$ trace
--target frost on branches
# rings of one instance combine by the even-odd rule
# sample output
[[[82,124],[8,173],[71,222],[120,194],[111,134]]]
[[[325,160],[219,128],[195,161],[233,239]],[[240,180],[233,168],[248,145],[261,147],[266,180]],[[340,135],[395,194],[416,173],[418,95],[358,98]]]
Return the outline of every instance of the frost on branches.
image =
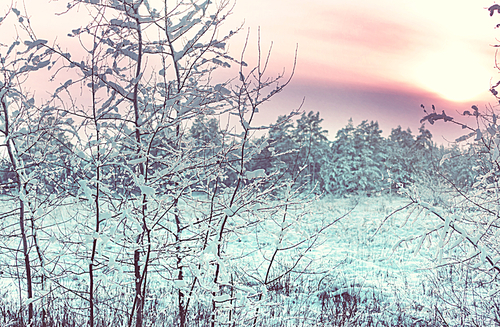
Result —
[[[7,210],[3,212],[0,260],[5,278],[19,282],[18,310],[29,314],[18,316],[19,323],[37,326],[69,316],[76,324],[144,326],[156,323],[184,326],[196,318],[211,326],[242,321],[248,316],[257,325],[268,308],[267,288],[302,265],[318,234],[295,233],[303,215],[301,206],[309,197],[293,184],[294,176],[285,177],[278,168],[269,173],[262,169],[251,169],[249,163],[267,143],[264,137],[255,142],[254,131],[267,128],[253,124],[260,106],[283,89],[291,76],[268,77],[266,71],[269,54],[251,69],[244,60],[245,50],[237,60],[227,52],[227,44],[238,31],[226,31],[220,27],[232,9],[230,2],[121,0],[99,1],[73,0],[62,14],[89,13],[87,25],[68,28],[67,39],[76,40],[81,49],[67,48],[62,37],[55,41],[38,39],[29,22],[29,14],[11,7],[0,27],[7,30],[11,18],[21,32],[9,47],[0,49],[2,80],[0,84],[2,146],[7,149],[8,156],[2,158],[8,174],[2,186]],[[46,77],[48,87],[55,85],[47,99],[38,100],[23,87],[35,72]],[[245,248],[238,242],[243,238],[253,240],[255,247]],[[224,80],[218,73],[223,68],[237,76]],[[275,240],[270,243],[259,242],[260,232]],[[203,319],[195,316],[198,311],[207,313]]]

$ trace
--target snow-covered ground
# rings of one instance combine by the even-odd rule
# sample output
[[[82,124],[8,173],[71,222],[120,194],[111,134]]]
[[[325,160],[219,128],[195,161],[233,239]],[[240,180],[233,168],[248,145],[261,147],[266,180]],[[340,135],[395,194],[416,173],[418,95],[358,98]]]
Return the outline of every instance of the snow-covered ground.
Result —
[[[285,220],[291,226],[284,232],[280,232],[285,225],[279,216],[241,232],[230,233],[224,254],[227,266],[226,270],[244,277],[249,275],[247,285],[242,285],[243,296],[252,297],[251,291],[265,293],[265,315],[279,307],[281,320],[286,315],[290,317],[290,327],[301,320],[303,325],[315,325],[325,309],[325,293],[331,299],[337,295],[348,294],[369,306],[378,301],[380,309],[369,314],[386,320],[389,315],[399,316],[403,310],[414,319],[425,319],[435,314],[439,298],[447,289],[446,283],[453,283],[462,277],[450,269],[449,276],[430,268],[435,267],[436,245],[427,241],[420,247],[418,241],[400,242],[412,239],[437,223],[431,215],[416,214],[411,207],[397,211],[410,203],[407,199],[395,197],[360,197],[344,199],[323,199],[289,211]],[[59,258],[60,262],[52,266],[71,265],[56,279],[67,287],[85,290],[88,262],[85,258],[92,240],[86,240],[85,211],[66,205],[51,213],[51,219],[45,219],[44,234],[37,235],[43,240],[43,250],[48,258]],[[99,248],[100,260],[106,263],[105,268],[99,271],[97,280],[102,286],[109,282],[111,292],[116,292],[131,286],[126,267],[119,267],[110,254],[115,255],[121,251],[110,243]],[[0,278],[1,288],[7,291],[2,294],[4,304],[10,301],[19,302],[19,283],[3,274]],[[149,278],[155,287],[165,286],[167,294],[173,294],[159,300],[165,306],[173,305],[175,301],[172,290],[179,286],[152,272]],[[290,268],[291,273],[276,283],[270,283],[267,291],[258,284],[264,282],[270,259],[276,253],[268,281]],[[460,315],[451,310],[439,314],[450,323],[460,321]],[[1,261],[12,263],[13,258],[8,258],[8,251],[3,251]],[[51,220],[60,222],[65,217],[71,226],[56,224],[50,225]],[[19,246],[19,239],[9,242],[4,239],[3,245]],[[458,291],[469,294],[461,285],[455,284]],[[44,296],[48,293],[36,291],[37,296]],[[61,233],[66,239],[62,239],[55,233]],[[104,244],[106,240],[100,235],[100,241]],[[285,292],[282,287],[293,288]],[[63,247],[59,246],[59,242],[67,244]],[[169,312],[167,307],[162,312]],[[268,294],[274,291],[277,295]]]
[[[479,288],[471,283],[475,273],[451,266],[439,269],[437,259],[438,249],[435,237],[427,237],[422,244],[419,237],[425,232],[434,229],[439,223],[433,215],[425,214],[413,205],[405,208],[411,201],[401,197],[359,197],[347,199],[323,199],[306,208],[309,212],[302,218],[303,224],[290,239],[298,239],[305,234],[314,235],[315,231],[331,222],[337,221],[322,232],[315,244],[306,254],[289,280],[293,287],[302,287],[301,296],[296,296],[295,302],[307,302],[312,310],[321,311],[322,294],[326,292],[331,296],[346,293],[368,302],[379,301],[383,312],[369,313],[373,316],[379,315],[381,320],[387,320],[389,316],[398,317],[404,312],[411,318],[409,323],[419,321],[423,327],[426,322],[432,319],[452,325],[463,325],[467,316],[471,316],[473,311],[479,316],[488,314],[483,295],[489,292],[489,286]],[[241,244],[240,251],[269,258],[272,250],[259,249],[254,238],[247,238]],[[286,268],[291,266],[296,256],[288,254],[279,262]],[[480,319],[475,321],[478,325],[489,325],[483,321]],[[307,248],[308,244],[302,244],[301,249]],[[271,235],[266,241],[273,240]],[[261,267],[263,276],[265,267]]]

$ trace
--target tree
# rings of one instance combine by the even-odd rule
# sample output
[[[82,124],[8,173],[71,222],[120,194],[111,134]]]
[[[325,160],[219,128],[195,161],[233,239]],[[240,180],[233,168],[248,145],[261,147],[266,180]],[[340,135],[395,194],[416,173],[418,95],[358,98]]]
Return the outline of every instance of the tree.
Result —
[[[276,123],[271,126],[268,133],[269,134],[268,143],[264,150],[265,156],[261,161],[268,161],[272,168],[273,169],[278,169],[284,178],[289,178],[295,175],[299,168],[298,161],[296,160],[298,156],[296,143],[292,136],[293,134],[294,126],[291,116],[282,115],[278,117]],[[267,172],[272,172],[268,166]]]
[[[269,138],[252,163],[252,167],[261,168],[269,172],[275,171],[277,168],[284,178],[289,178],[296,180],[297,186],[301,186],[319,193],[324,192],[324,184],[320,171],[322,166],[328,159],[330,153],[329,142],[327,138],[327,131],[322,129],[320,125],[323,120],[319,118],[319,112],[315,113],[311,111],[308,114],[302,113],[300,118],[296,120],[296,125],[291,119],[297,113],[287,116],[279,116],[275,124],[270,127],[269,132]]]
[[[220,27],[230,12],[228,2],[214,3],[207,1],[163,1],[161,8],[154,8],[149,2],[141,0],[116,0],[104,1],[72,0],[65,14],[84,8],[90,13],[90,20],[85,26],[71,30],[69,37],[76,39],[84,51],[63,52],[64,46],[37,38],[29,23],[28,14],[12,9],[25,39],[17,40],[2,58],[4,80],[0,86],[4,141],[10,155],[6,170],[13,175],[16,188],[7,192],[17,203],[19,232],[7,225],[1,230],[6,235],[14,234],[21,239],[25,275],[13,277],[26,282],[25,300],[20,305],[20,313],[28,306],[28,325],[45,325],[47,321],[58,321],[57,310],[47,310],[39,320],[33,306],[64,308],[64,314],[75,317],[69,324],[108,325],[152,325],[156,318],[152,309],[159,302],[166,306],[175,303],[176,314],[159,324],[187,326],[195,300],[204,299],[210,318],[204,322],[213,326],[225,321],[235,322],[250,313],[258,322],[264,311],[265,298],[262,292],[298,267],[314,244],[322,229],[311,235],[297,237],[286,234],[301,223],[302,204],[310,198],[294,185],[295,179],[285,175],[273,162],[264,169],[252,164],[269,142],[267,138],[253,139],[254,132],[263,128],[254,126],[254,120],[262,105],[285,88],[292,76],[266,77],[267,64],[259,57],[254,68],[248,67],[243,58],[235,59],[226,52],[227,43],[235,32],[223,33]],[[20,82],[34,71],[50,69],[58,86],[41,106],[23,91]],[[261,254],[249,269],[241,273],[233,255],[234,237],[254,234]],[[310,152],[322,135],[318,115],[304,116],[304,129],[297,137],[309,142]],[[237,78],[218,83],[213,82],[217,69],[237,67]],[[19,254],[9,239],[1,256],[5,262]],[[259,233],[278,235],[275,243],[263,245],[258,242]],[[212,117],[230,117],[232,123],[223,129]],[[284,268],[277,263],[280,256],[290,261],[290,268]],[[41,286],[34,285],[32,271],[43,281]],[[175,294],[175,298],[163,299],[161,294]],[[251,288],[246,285],[249,278],[256,282]],[[68,208],[64,215],[56,216],[63,208]],[[33,264],[33,251],[38,263]],[[196,194],[201,189],[205,197]]]
[[[220,133],[219,124],[217,118],[211,118],[209,121],[204,115],[200,115],[195,118],[192,126],[190,128],[190,133],[193,138],[198,142],[200,147],[206,146],[212,142],[219,137]]]
[[[388,148],[387,163],[389,176],[391,180],[391,188],[395,188],[404,187],[414,182],[415,177],[417,172],[415,168],[416,161],[420,159],[415,154],[415,139],[410,129],[404,130],[399,126],[392,130],[388,140]]]
[[[49,186],[42,185],[49,177],[41,163],[50,160],[56,150],[52,144],[42,146],[43,141],[52,140],[51,127],[58,125],[60,121],[49,103],[42,107],[36,106],[33,96],[24,90],[23,85],[30,74],[46,67],[52,58],[50,53],[42,50],[46,41],[42,40],[35,42],[25,41],[25,49],[20,49],[21,44],[18,37],[6,51],[0,54],[0,70],[2,78],[0,82],[0,134],[2,138],[1,146],[6,148],[7,156],[4,167],[7,172],[7,195],[17,204],[12,211],[8,211],[3,217],[9,217],[13,212],[17,215],[19,230],[15,231],[11,222],[3,222],[2,229],[4,241],[4,249],[9,249],[6,254],[17,269],[18,253],[22,252],[24,272],[10,273],[13,267],[9,262],[3,265],[12,277],[25,280],[26,299],[20,303],[20,313],[28,307],[28,317],[26,324],[33,325],[35,321],[34,296],[36,292],[34,279],[40,277],[42,291],[45,287],[45,278],[43,272],[45,261],[41,252],[40,243],[38,236],[41,212],[41,207],[56,198]],[[19,236],[22,250],[12,244],[11,235]],[[22,19],[18,10],[13,7],[2,20],[9,15],[16,15],[21,23]],[[19,324],[24,325],[24,320],[21,314]],[[38,264],[34,264],[34,255],[38,260]],[[45,316],[45,310],[42,309],[42,320]]]
[[[320,125],[323,120],[319,118],[319,112],[315,113],[311,111],[306,115],[304,112],[297,121],[296,126],[292,133],[292,138],[295,142],[298,150],[295,160],[295,166],[297,170],[301,167],[305,167],[299,182],[307,185],[312,189],[316,188],[321,192],[324,188],[324,183],[321,177],[320,171],[322,166],[326,164],[329,160],[330,145],[326,135],[328,131],[322,129]]]
[[[106,232],[102,228],[102,212],[116,207],[121,208],[119,213],[127,219],[124,229],[136,231],[129,235],[126,243],[134,252],[127,258],[124,253],[120,260],[133,265],[133,300],[127,311],[129,327],[135,320],[135,326],[143,326],[145,303],[148,292],[148,273],[154,263],[152,257],[155,250],[154,234],[161,231],[164,221],[173,221],[174,255],[166,260],[175,260],[176,280],[183,281],[185,277],[183,237],[185,226],[179,204],[187,189],[195,184],[191,170],[199,168],[192,151],[183,140],[186,122],[207,110],[222,108],[226,100],[223,91],[230,92],[219,84],[219,92],[203,79],[219,65],[228,65],[223,49],[228,36],[216,41],[214,35],[225,16],[223,12],[227,3],[211,7],[208,2],[176,4],[181,11],[169,11],[167,1],[162,11],[158,11],[142,1],[115,1],[108,3],[87,5],[82,1],[74,1],[69,8],[85,5],[94,13],[95,19],[84,29],[73,31],[72,35],[82,40],[94,39],[87,62],[76,63],[62,54],[60,55],[85,78],[92,103],[91,107],[80,113],[71,109],[67,114],[84,116],[86,122],[83,126],[91,136],[81,144],[91,167],[90,173],[81,182],[81,193],[85,195],[95,221],[92,233],[97,236]],[[95,295],[98,291],[95,281],[97,272],[104,265],[97,250],[101,238],[94,236],[89,254],[89,322],[92,327],[94,319]],[[124,177],[126,194],[114,194],[103,169],[108,166],[117,168]],[[186,322],[187,303],[185,291],[178,289],[179,320],[181,327]],[[146,60],[160,59],[163,68],[146,79]],[[148,30],[153,28],[163,36],[159,41],[148,40]],[[122,160],[114,160],[116,154],[113,143],[122,149]],[[111,94],[105,102],[100,99],[105,93]],[[165,179],[169,180],[164,190],[160,191]],[[108,20],[109,13],[116,17]]]
[[[431,264],[435,269],[444,268],[451,270],[455,267],[463,267],[466,275],[463,283],[455,282],[451,285],[438,285],[453,295],[460,291],[462,303],[458,306],[447,301],[448,324],[460,323],[462,325],[474,324],[491,325],[498,323],[498,317],[491,311],[480,312],[476,302],[483,302],[487,308],[492,308],[491,303],[498,301],[498,282],[500,247],[498,240],[499,228],[498,198],[500,169],[499,152],[500,129],[497,120],[498,116],[496,108],[481,110],[474,104],[470,110],[465,110],[458,118],[447,115],[444,111],[438,115],[434,106],[432,112],[426,112],[421,121],[433,124],[438,121],[459,126],[467,132],[454,141],[458,144],[466,144],[462,150],[456,146],[448,150],[433,151],[435,155],[441,152],[442,158],[438,164],[431,163],[431,176],[436,183],[442,183],[441,193],[442,201],[432,203],[433,194],[429,188],[421,190],[414,186],[405,189],[410,201],[407,207],[414,207],[407,218],[413,215],[414,229],[421,231],[402,240],[400,244],[415,241],[417,253],[425,241],[434,243],[435,256]],[[420,150],[430,147],[430,137],[428,132],[421,130],[416,142]],[[497,82],[490,90],[498,101]],[[478,297],[472,302],[467,302],[468,293]],[[498,5],[494,5],[489,8],[491,16],[498,9]],[[433,225],[429,226],[429,220],[425,221],[422,217],[433,217]]]
[[[348,125],[337,132],[336,140],[332,144],[332,161],[325,168],[323,173],[325,177],[327,191],[336,195],[344,195],[356,193],[365,193],[380,192],[384,186],[382,183],[385,177],[385,169],[386,155],[384,151],[384,147],[385,143],[377,122],[370,122],[364,121],[355,128],[350,119]]]
[[[435,145],[432,140],[432,134],[422,125],[419,129],[419,134],[416,138],[412,135],[410,130],[403,131],[400,126],[392,131],[387,144],[387,167],[393,188],[405,187],[415,183],[424,183],[425,180],[432,180],[438,165],[438,159],[440,156],[440,151]],[[445,151],[444,148],[440,150]]]

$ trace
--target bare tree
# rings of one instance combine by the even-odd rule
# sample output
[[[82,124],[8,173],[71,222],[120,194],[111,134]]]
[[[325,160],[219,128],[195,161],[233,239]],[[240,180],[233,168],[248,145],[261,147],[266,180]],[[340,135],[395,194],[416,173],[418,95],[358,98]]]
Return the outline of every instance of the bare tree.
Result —
[[[249,313],[258,322],[268,286],[291,273],[298,273],[305,253],[313,247],[319,231],[301,238],[287,235],[304,217],[301,205],[311,199],[310,194],[293,185],[297,178],[286,178],[281,170],[250,169],[252,159],[268,146],[266,135],[256,140],[255,135],[266,131],[270,126],[255,126],[255,119],[263,105],[287,86],[294,72],[268,77],[271,49],[262,56],[259,33],[257,62],[251,69],[245,61],[246,46],[237,60],[226,51],[228,41],[240,29],[223,33],[221,26],[231,12],[230,2],[190,1],[162,1],[160,9],[145,0],[75,1],[69,3],[65,15],[81,9],[89,13],[89,23],[70,32],[69,36],[78,40],[84,52],[62,50],[63,46],[38,39],[32,30],[26,15],[20,15],[19,24],[26,33],[25,49],[10,65],[3,66],[5,80],[2,90],[5,124],[4,132],[18,191],[14,192],[20,208],[27,206],[24,194],[30,189],[23,155],[42,156],[30,173],[48,176],[59,183],[45,183],[29,212],[45,217],[39,228],[32,223],[31,235],[26,232],[24,211],[20,210],[19,219],[28,286],[29,321],[34,320],[33,300],[61,307],[79,323],[84,319],[89,326],[118,325],[140,326],[154,324],[158,316],[155,307],[176,303],[176,314],[161,321],[186,327],[192,319],[196,304],[203,306],[210,315],[205,322],[214,326],[230,321],[234,323]],[[49,67],[57,86],[43,106],[36,107],[13,80],[36,70]],[[253,234],[259,255],[256,263],[249,264],[236,255],[235,239]],[[32,286],[30,250],[35,247],[40,263],[39,275],[52,285],[35,297]],[[189,132],[194,123],[209,116],[216,125],[217,134],[201,143]],[[8,111],[16,105],[32,120],[20,121]],[[235,78],[223,79],[217,71],[234,67]],[[261,233],[277,238],[273,244],[264,245],[258,240]],[[293,261],[281,266],[278,257],[288,252]],[[17,134],[25,125],[30,125],[29,132]],[[43,233],[43,239],[37,242],[36,231]],[[250,265],[248,270],[240,270],[239,264]],[[297,108],[283,122],[298,114]],[[248,279],[258,282],[249,288]],[[58,153],[59,157],[52,160],[49,155]],[[36,155],[35,147],[45,149]],[[266,267],[263,277],[259,267]],[[7,101],[10,96],[17,104]]]
[[[53,133],[58,120],[50,110],[36,106],[34,97],[22,87],[31,73],[44,69],[50,64],[51,54],[43,51],[43,45],[48,41],[40,40],[26,40],[22,46],[20,42],[20,35],[1,55],[0,70],[2,77],[0,84],[0,101],[1,105],[0,124],[0,133],[3,138],[1,146],[6,149],[9,165],[9,171],[13,172],[15,188],[9,188],[7,203],[13,200],[17,202],[17,207],[1,216],[7,218],[14,214],[18,215],[19,233],[11,231],[12,225],[4,225],[2,229],[6,238],[4,247],[12,252],[17,260],[17,249],[11,247],[13,242],[9,238],[14,235],[20,235],[24,273],[19,273],[17,277],[24,276],[26,287],[26,299],[20,303],[21,324],[24,325],[22,314],[25,305],[28,309],[28,319],[26,324],[30,326],[36,324],[34,304],[35,298],[34,279],[38,276],[41,280],[41,291],[45,291],[45,277],[43,272],[45,261],[42,246],[37,234],[40,229],[38,224],[43,215],[41,207],[50,201],[54,201],[54,196],[50,197],[46,187],[41,185],[48,177],[42,168],[54,150],[54,146],[42,146],[43,142],[53,141]],[[18,9],[12,8],[10,14],[17,16],[19,22],[23,22],[23,17]],[[41,322],[45,323],[45,310],[42,309]],[[33,254],[38,260],[38,264],[33,263]]]

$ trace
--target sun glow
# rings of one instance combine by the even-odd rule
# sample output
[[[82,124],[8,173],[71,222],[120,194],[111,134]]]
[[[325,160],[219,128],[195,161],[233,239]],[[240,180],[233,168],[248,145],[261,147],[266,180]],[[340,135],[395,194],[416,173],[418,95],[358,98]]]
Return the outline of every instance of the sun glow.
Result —
[[[489,80],[492,74],[482,63],[481,57],[463,46],[456,46],[454,47],[447,47],[438,52],[432,53],[424,57],[422,61],[415,66],[415,75],[417,83],[427,90],[435,93],[448,100],[460,102],[472,99],[487,91],[489,87]]]

